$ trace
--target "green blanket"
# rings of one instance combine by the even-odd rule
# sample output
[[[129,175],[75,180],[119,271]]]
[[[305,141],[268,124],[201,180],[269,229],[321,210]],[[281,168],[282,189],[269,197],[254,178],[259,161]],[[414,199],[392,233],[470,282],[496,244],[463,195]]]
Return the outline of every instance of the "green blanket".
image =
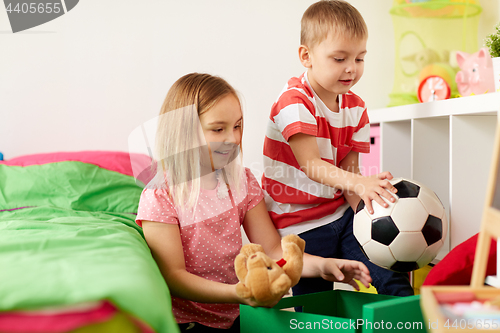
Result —
[[[80,162],[59,162],[25,167],[0,165],[0,311],[5,311],[74,304],[81,302],[107,299],[124,311],[144,321],[158,332],[177,332],[178,328],[172,315],[169,291],[142,235],[142,231],[134,222],[142,189],[136,185],[132,177]]]

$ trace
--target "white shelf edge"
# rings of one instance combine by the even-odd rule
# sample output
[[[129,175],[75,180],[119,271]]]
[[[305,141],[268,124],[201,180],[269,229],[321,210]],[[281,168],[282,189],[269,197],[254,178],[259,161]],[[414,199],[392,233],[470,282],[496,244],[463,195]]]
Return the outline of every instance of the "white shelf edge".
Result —
[[[500,288],[500,280],[498,276],[487,276],[485,280],[485,284],[492,286],[496,288]]]
[[[372,124],[384,122],[389,122],[400,121],[423,118],[442,117],[453,115],[496,115],[500,107],[500,92],[465,97],[455,98],[446,100],[423,103],[384,108],[372,110],[368,110],[369,119]]]

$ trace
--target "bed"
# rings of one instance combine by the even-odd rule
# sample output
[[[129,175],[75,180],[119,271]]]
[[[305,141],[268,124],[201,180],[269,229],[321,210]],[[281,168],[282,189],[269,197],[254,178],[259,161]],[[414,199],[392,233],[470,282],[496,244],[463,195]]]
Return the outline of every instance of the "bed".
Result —
[[[148,179],[141,179],[141,170],[148,170],[149,157],[145,155],[102,151],[86,151],[30,155],[0,161],[0,333],[60,332],[125,333],[177,332],[178,328],[172,315],[169,290],[145,242],[142,231],[134,222],[143,183]]]

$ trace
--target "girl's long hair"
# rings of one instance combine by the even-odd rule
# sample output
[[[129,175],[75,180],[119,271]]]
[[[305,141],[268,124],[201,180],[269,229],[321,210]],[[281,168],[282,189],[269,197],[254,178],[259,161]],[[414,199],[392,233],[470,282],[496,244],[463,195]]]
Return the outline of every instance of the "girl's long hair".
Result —
[[[156,134],[154,155],[156,164],[156,175],[153,185],[157,188],[166,187],[176,206],[182,209],[188,209],[195,206],[200,192],[200,182],[201,170],[200,165],[202,149],[208,149],[201,126],[199,116],[208,111],[224,97],[232,94],[239,102],[238,93],[222,78],[208,74],[192,73],[182,77],[175,82],[168,92],[160,112]],[[222,170],[225,185],[238,191],[241,185],[240,181],[243,169],[241,165],[241,145],[229,159],[230,163]]]

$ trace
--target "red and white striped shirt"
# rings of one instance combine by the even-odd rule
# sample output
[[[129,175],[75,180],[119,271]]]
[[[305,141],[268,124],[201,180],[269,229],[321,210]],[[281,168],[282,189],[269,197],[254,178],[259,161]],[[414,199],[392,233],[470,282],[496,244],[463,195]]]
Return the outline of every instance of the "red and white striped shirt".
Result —
[[[264,173],[262,179],[262,184],[266,197],[267,208],[276,227],[282,236],[291,233],[300,233],[329,223],[341,217],[348,206],[342,192],[309,179],[301,169],[288,143],[289,138],[294,134],[301,133],[315,136],[322,160],[337,166],[350,151],[368,153],[370,149],[369,121],[364,101],[351,91],[339,96],[339,113],[330,111],[313,90],[307,80],[307,72],[298,77],[291,78],[272,107],[264,144]]]

